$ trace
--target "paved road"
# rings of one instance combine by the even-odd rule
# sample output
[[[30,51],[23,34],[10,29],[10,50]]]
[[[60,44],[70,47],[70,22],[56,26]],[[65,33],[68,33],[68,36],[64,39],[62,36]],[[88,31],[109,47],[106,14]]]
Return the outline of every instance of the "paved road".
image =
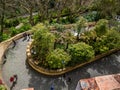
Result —
[[[10,88],[11,84],[9,80],[10,76],[14,75],[12,74],[17,74],[18,76],[17,84],[16,85],[13,89],[14,90],[19,90],[23,88],[34,87],[35,89],[36,90],[50,90],[51,85],[53,85],[55,89],[56,90],[75,90],[75,88],[79,79],[88,78],[96,76],[111,74],[113,74],[120,73],[120,51],[115,54],[112,54],[112,55],[102,59],[99,61],[97,61],[85,66],[67,73],[65,79],[61,78],[63,76],[59,76],[53,77],[43,75],[33,70],[26,62],[26,46],[28,42],[26,41],[22,41],[23,39],[23,38],[19,40],[18,39],[16,47],[14,49],[10,48],[12,47],[12,44],[6,52],[7,62],[3,65],[2,70],[3,79],[4,79],[6,84],[7,84]],[[67,82],[68,77],[71,77],[72,79],[72,81],[71,82]]]

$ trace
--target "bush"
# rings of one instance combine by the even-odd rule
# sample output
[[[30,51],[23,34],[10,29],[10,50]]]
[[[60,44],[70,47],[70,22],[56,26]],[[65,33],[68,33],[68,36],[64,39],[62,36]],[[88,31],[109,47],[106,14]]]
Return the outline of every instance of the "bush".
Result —
[[[24,32],[30,29],[31,27],[31,25],[29,24],[24,24],[23,26],[18,29],[14,28],[16,27],[11,27],[10,30],[10,36],[15,36],[16,34]]]
[[[58,32],[62,32],[66,29],[65,28],[62,24],[55,23],[57,24],[54,24],[54,26]]]
[[[0,90],[7,90],[7,89],[4,85],[0,85]]]
[[[31,25],[29,24],[25,24],[20,28],[15,30],[18,30],[18,33],[24,32],[30,29],[31,27]]]
[[[98,21],[100,18],[99,14],[95,11],[91,11],[93,12],[90,12],[83,17],[85,18],[89,21],[88,22]]]
[[[47,57],[46,59],[48,63],[50,68],[55,69],[64,68],[70,60],[70,55],[66,53],[63,49],[56,49],[50,53]]]
[[[34,24],[38,24],[36,23],[40,22],[40,16],[39,15],[36,15],[32,18],[34,18]]]
[[[102,19],[98,21],[96,25],[94,30],[96,31],[97,36],[99,36],[99,37],[107,33],[108,27],[108,21],[104,19]]]
[[[16,26],[19,24],[19,20],[17,19],[6,19],[4,23],[5,23],[5,27],[8,28]]]
[[[109,47],[110,49],[119,48],[120,48],[120,33],[118,31],[114,30],[109,30],[109,31],[106,35],[106,39],[105,40],[108,48]]]
[[[115,30],[109,30],[106,34],[100,37],[97,37],[95,42],[92,43],[94,44],[91,44],[94,48],[96,55],[99,54],[107,52],[109,50],[117,48],[120,48],[120,33]]]
[[[9,39],[10,37],[10,35],[8,34],[3,34],[3,41]]]
[[[10,30],[10,36],[16,36],[14,35],[18,34],[18,30],[16,29],[14,28],[16,27],[12,27],[8,30]]]
[[[75,44],[74,44],[69,47],[68,50],[71,56],[71,60],[72,58],[71,63],[73,63],[73,65],[80,63],[85,62],[92,58],[94,55],[94,51],[91,45],[90,47],[89,45],[82,42],[79,43]]]

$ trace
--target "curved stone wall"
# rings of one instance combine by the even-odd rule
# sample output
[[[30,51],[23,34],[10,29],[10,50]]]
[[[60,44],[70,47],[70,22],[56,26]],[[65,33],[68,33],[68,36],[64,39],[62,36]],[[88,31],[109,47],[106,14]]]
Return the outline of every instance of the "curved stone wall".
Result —
[[[26,50],[27,57],[27,61],[32,68],[40,73],[44,74],[45,75],[53,76],[57,75],[61,75],[65,73],[73,70],[78,68],[82,66],[90,63],[94,61],[99,60],[104,57],[109,55],[115,52],[120,50],[120,48],[116,49],[113,49],[107,52],[100,55],[95,56],[95,58],[93,58],[87,62],[77,65],[73,67],[68,67],[63,69],[53,70],[48,70],[36,65],[33,61],[32,57],[31,56],[30,48],[31,48],[32,41],[30,42],[29,43]]]

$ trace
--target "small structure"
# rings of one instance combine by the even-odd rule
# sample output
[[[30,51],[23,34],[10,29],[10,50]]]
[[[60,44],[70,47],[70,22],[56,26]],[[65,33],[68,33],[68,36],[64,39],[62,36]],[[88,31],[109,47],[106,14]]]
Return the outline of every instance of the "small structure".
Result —
[[[97,77],[87,79],[83,79],[79,80],[78,84],[77,85],[76,90],[120,90],[120,74],[116,74],[114,75],[99,76]]]
[[[27,88],[25,89],[20,89],[23,90],[34,90],[34,88]]]

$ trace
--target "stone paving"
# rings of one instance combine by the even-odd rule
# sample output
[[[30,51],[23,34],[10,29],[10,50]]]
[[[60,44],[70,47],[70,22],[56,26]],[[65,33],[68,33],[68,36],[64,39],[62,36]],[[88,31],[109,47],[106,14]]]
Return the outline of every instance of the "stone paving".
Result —
[[[54,86],[55,90],[75,90],[76,87],[79,80],[82,79],[89,78],[97,76],[112,74],[115,74],[120,73],[120,51],[116,53],[102,59],[98,61],[92,63],[88,65],[86,65],[82,67],[65,74],[65,77],[61,76],[56,76],[52,77],[43,75],[33,70],[26,62],[26,52],[27,40],[23,41],[22,42],[23,38],[18,40],[17,39],[17,44],[15,48],[11,48],[12,46],[12,45],[9,47],[5,54],[7,58],[7,59],[6,63],[2,66],[2,75],[5,83],[6,83],[10,88],[11,84],[9,80],[12,75],[17,74],[18,76],[18,78],[17,83],[13,89],[14,90],[19,90],[25,88],[30,88],[34,87],[35,90],[50,90],[50,87],[53,86]],[[71,79],[71,81],[68,81],[69,76]]]

